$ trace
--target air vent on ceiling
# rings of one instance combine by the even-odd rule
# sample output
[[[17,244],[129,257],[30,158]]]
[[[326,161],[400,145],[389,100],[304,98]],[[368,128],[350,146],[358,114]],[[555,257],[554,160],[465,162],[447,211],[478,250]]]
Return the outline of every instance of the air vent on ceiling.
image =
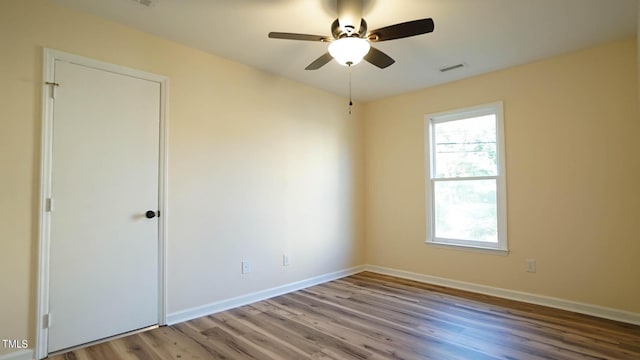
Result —
[[[438,70],[441,72],[446,72],[461,68],[465,66],[465,64],[461,63],[453,65],[443,67]]]
[[[154,6],[157,1],[158,0],[130,0],[138,4],[146,7],[150,7]]]

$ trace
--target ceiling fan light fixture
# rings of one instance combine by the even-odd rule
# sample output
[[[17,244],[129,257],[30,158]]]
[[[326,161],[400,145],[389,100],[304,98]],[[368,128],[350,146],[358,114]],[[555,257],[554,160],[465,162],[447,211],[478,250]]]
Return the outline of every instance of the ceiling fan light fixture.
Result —
[[[370,43],[365,39],[357,37],[344,37],[331,42],[328,47],[328,50],[332,57],[340,64],[344,66],[349,66],[358,64],[370,50]]]

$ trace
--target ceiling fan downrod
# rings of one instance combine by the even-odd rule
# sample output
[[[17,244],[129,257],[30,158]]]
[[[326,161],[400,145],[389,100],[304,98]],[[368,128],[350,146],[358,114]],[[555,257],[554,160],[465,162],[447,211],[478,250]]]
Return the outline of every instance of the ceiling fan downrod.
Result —
[[[337,9],[339,26],[343,32],[349,36],[360,31],[359,29],[363,15],[363,0],[337,0]]]

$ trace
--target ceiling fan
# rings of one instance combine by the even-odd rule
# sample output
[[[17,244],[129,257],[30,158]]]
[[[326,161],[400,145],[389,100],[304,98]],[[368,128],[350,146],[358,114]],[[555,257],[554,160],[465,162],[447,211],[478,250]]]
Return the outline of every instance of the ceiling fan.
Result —
[[[367,32],[367,22],[362,18],[363,0],[337,0],[338,18],[331,24],[331,36],[327,36],[279,32],[272,32],[268,33],[268,38],[295,40],[324,42],[329,44],[327,52],[308,65],[304,70],[317,70],[334,59],[343,66],[350,66],[355,65],[363,59],[376,66],[383,69],[393,64],[395,60],[383,52],[371,46],[372,43],[409,37],[429,33],[434,30],[434,21],[430,18],[420,19],[391,25]]]

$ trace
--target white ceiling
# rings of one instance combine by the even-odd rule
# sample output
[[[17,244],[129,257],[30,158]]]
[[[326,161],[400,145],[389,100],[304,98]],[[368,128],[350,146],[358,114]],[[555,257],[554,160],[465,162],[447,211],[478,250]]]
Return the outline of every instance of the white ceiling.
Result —
[[[378,43],[373,45],[395,59],[396,63],[382,70],[364,61],[352,69],[354,100],[367,101],[456,80],[635,35],[638,15],[636,0],[364,0],[364,15],[370,30],[405,21],[430,17],[435,21],[435,31],[430,34]],[[152,0],[152,6],[146,7],[133,0],[53,0],[60,4],[82,10],[199,49],[344,96],[348,94],[347,68],[332,62],[315,71],[304,71],[307,65],[325,52],[327,44],[302,41],[269,39],[266,34],[271,31],[329,35],[331,22],[337,17],[335,0]],[[465,68],[443,73],[438,68],[464,62]]]

